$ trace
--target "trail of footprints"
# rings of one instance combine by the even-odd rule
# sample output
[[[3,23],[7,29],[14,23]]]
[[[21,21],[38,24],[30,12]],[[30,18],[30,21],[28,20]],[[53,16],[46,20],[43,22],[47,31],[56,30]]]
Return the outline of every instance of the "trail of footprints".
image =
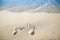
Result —
[[[35,25],[33,24],[27,24],[25,25],[20,25],[20,26],[15,28],[13,34],[14,35],[16,35],[18,30],[23,30],[28,28],[29,32],[28,30],[29,35],[34,35],[35,33]]]

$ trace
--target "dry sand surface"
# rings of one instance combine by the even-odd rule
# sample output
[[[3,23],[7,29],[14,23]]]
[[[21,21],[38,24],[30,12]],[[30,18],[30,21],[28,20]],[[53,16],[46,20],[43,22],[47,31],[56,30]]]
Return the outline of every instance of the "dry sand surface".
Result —
[[[31,13],[29,12],[17,13],[5,11],[0,11],[0,40],[60,40],[60,14],[56,14],[50,13],[52,14],[46,13],[42,12],[44,13]],[[21,30],[23,31],[19,30],[18,31],[18,32],[14,37],[13,32],[15,27],[22,25],[23,23],[24,25],[27,24],[34,24],[35,26],[35,31],[34,29],[35,34],[33,35],[31,35],[27,32],[29,32],[29,29]]]

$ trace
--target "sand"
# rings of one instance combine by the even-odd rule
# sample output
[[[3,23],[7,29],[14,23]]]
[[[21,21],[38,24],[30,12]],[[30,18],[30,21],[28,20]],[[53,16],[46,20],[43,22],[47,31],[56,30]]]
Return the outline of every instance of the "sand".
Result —
[[[43,12],[39,13],[41,12],[37,13],[24,12],[22,13],[17,13],[6,11],[0,11],[0,40],[60,40],[60,14],[56,14],[50,13],[52,14],[49,13]],[[31,29],[27,29],[27,26],[25,25],[30,24],[31,24],[35,26],[34,34],[35,33],[34,35],[30,35],[29,32]],[[16,30],[13,28],[20,26],[21,26],[24,25],[26,26],[26,29],[22,30],[23,31],[19,30],[18,31],[16,35],[13,35],[13,32]]]

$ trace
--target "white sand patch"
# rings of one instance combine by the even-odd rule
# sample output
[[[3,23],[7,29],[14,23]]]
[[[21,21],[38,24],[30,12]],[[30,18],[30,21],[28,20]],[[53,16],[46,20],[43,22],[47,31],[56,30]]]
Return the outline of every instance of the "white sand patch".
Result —
[[[45,12],[41,13],[33,13],[29,12],[17,13],[11,12],[4,10],[5,11],[0,11],[0,40],[60,40],[60,14],[55,14],[43,13]],[[28,34],[29,30],[26,29],[22,31],[18,30],[18,31],[17,35],[13,36],[12,33],[14,31],[14,27],[16,27],[22,25],[23,23],[24,25],[27,24],[35,24],[35,31],[34,29],[35,33],[33,36],[32,36]]]

